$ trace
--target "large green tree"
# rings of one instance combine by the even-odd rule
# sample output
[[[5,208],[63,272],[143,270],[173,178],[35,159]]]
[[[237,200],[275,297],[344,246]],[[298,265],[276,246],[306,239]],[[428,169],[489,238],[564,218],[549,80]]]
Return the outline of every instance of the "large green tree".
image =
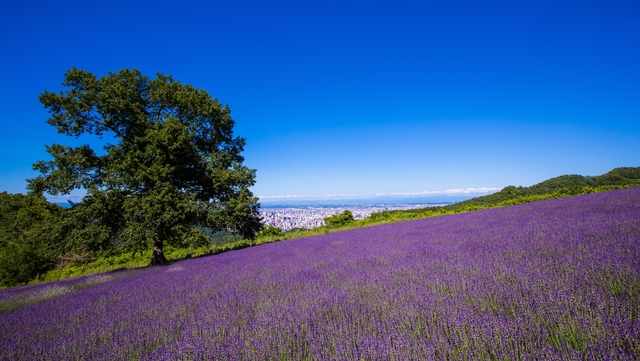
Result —
[[[46,192],[53,195],[68,194],[75,189],[86,189],[86,195],[81,202],[73,206],[73,214],[84,219],[84,228],[78,234],[94,238],[98,245],[116,244],[132,251],[153,247],[151,265],[166,263],[163,251],[164,244],[181,245],[201,227],[230,231],[251,239],[260,228],[257,199],[248,188],[255,183],[255,170],[245,167],[241,155],[246,139],[233,136],[234,121],[231,117],[229,107],[221,104],[204,90],[174,80],[171,76],[158,73],[152,80],[135,69],[126,69],[99,77],[89,72],[73,68],[66,73],[63,85],[69,89],[57,93],[45,91],[40,95],[40,101],[52,114],[47,123],[56,127],[59,133],[78,138],[84,135],[107,136],[114,140],[98,152],[88,144],[76,147],[53,144],[46,147],[53,160],[36,162],[33,167],[42,174],[29,181],[28,190],[37,193]]]

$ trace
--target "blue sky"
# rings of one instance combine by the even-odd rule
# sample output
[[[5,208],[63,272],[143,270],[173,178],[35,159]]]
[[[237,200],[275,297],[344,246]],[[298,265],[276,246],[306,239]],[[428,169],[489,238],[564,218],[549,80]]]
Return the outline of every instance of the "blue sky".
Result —
[[[329,195],[357,196],[470,193],[469,188],[494,190],[509,185],[528,186],[561,174],[599,175],[619,166],[640,166],[640,3],[636,1],[525,2],[331,1],[187,1],[178,2],[108,1],[9,1],[0,13],[1,76],[0,191],[25,192],[25,178],[35,177],[31,164],[46,157],[45,143],[75,144],[95,141],[62,137],[44,121],[49,117],[37,99],[42,90],[60,91],[64,72],[74,66],[101,75],[124,68],[137,68],[149,76],[159,71],[206,90],[231,108],[236,123],[235,134],[246,138],[245,164],[258,170],[254,193],[265,201],[286,198],[325,198]]]

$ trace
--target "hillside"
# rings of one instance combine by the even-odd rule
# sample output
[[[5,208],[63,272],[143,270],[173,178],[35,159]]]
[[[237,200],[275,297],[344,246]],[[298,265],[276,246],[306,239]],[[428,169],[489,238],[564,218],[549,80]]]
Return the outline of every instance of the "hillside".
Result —
[[[640,349],[640,187],[363,228],[276,243],[175,263],[171,266],[122,271],[0,291],[0,360],[106,360],[406,360],[410,359],[501,360],[574,360],[597,359],[638,360]]]
[[[640,167],[624,167],[620,168],[616,168],[602,175],[596,176],[566,175],[555,177],[529,187],[515,186],[509,186],[496,193],[471,199],[466,201],[460,202],[459,205],[486,205],[497,204],[520,197],[526,196],[550,194],[558,192],[564,192],[569,195],[576,194],[582,194],[585,187],[591,188],[624,186],[631,185],[640,185]]]
[[[372,214],[371,219],[361,223],[391,222],[422,218],[447,214],[454,214],[483,209],[520,204],[604,191],[615,189],[635,187],[640,186],[640,167],[616,168],[605,174],[593,177],[576,175],[565,175],[549,179],[529,187],[515,186],[507,186],[500,191],[489,195],[474,198],[450,205],[418,209],[394,211],[388,211]]]

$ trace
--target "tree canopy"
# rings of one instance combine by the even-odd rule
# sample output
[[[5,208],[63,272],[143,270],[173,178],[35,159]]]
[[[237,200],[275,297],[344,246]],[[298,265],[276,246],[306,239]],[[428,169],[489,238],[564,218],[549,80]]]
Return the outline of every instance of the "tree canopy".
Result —
[[[63,85],[69,89],[58,93],[44,91],[39,99],[52,116],[46,122],[57,128],[59,133],[78,138],[87,133],[115,140],[97,151],[88,144],[76,147],[53,144],[45,148],[54,159],[35,163],[33,168],[42,174],[29,180],[28,190],[39,195],[45,192],[54,195],[68,194],[75,189],[86,189],[86,195],[80,203],[73,205],[71,214],[82,222],[81,236],[91,238],[99,248],[118,243],[123,249],[138,250],[153,247],[152,265],[166,262],[163,252],[164,243],[180,245],[203,227],[233,232],[252,239],[261,226],[258,211],[258,200],[249,189],[255,182],[255,170],[244,167],[242,154],[246,139],[233,136],[234,123],[228,106],[223,106],[204,90],[176,81],[169,75],[158,74],[153,80],[135,70],[126,69],[99,77],[89,72],[73,68],[66,73]]]

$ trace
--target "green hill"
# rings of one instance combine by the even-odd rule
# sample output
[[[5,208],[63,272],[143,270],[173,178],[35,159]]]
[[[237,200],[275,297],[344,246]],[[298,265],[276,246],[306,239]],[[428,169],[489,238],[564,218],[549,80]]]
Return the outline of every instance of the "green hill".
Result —
[[[544,200],[604,191],[620,188],[626,188],[640,186],[640,167],[623,167],[614,169],[602,175],[598,176],[565,175],[549,179],[529,187],[515,186],[507,186],[500,191],[492,194],[471,199],[450,205],[438,207],[396,211],[385,211],[372,214],[370,219],[364,221],[370,223],[402,221],[447,214],[451,214],[496,207],[527,203]]]
[[[533,196],[548,195],[556,193],[571,195],[575,195],[588,193],[599,188],[613,188],[640,185],[640,167],[623,167],[621,168],[616,168],[602,175],[598,176],[564,175],[546,180],[540,183],[527,187],[523,187],[509,186],[496,193],[471,199],[457,204],[458,205],[497,205],[506,201],[528,196]]]

